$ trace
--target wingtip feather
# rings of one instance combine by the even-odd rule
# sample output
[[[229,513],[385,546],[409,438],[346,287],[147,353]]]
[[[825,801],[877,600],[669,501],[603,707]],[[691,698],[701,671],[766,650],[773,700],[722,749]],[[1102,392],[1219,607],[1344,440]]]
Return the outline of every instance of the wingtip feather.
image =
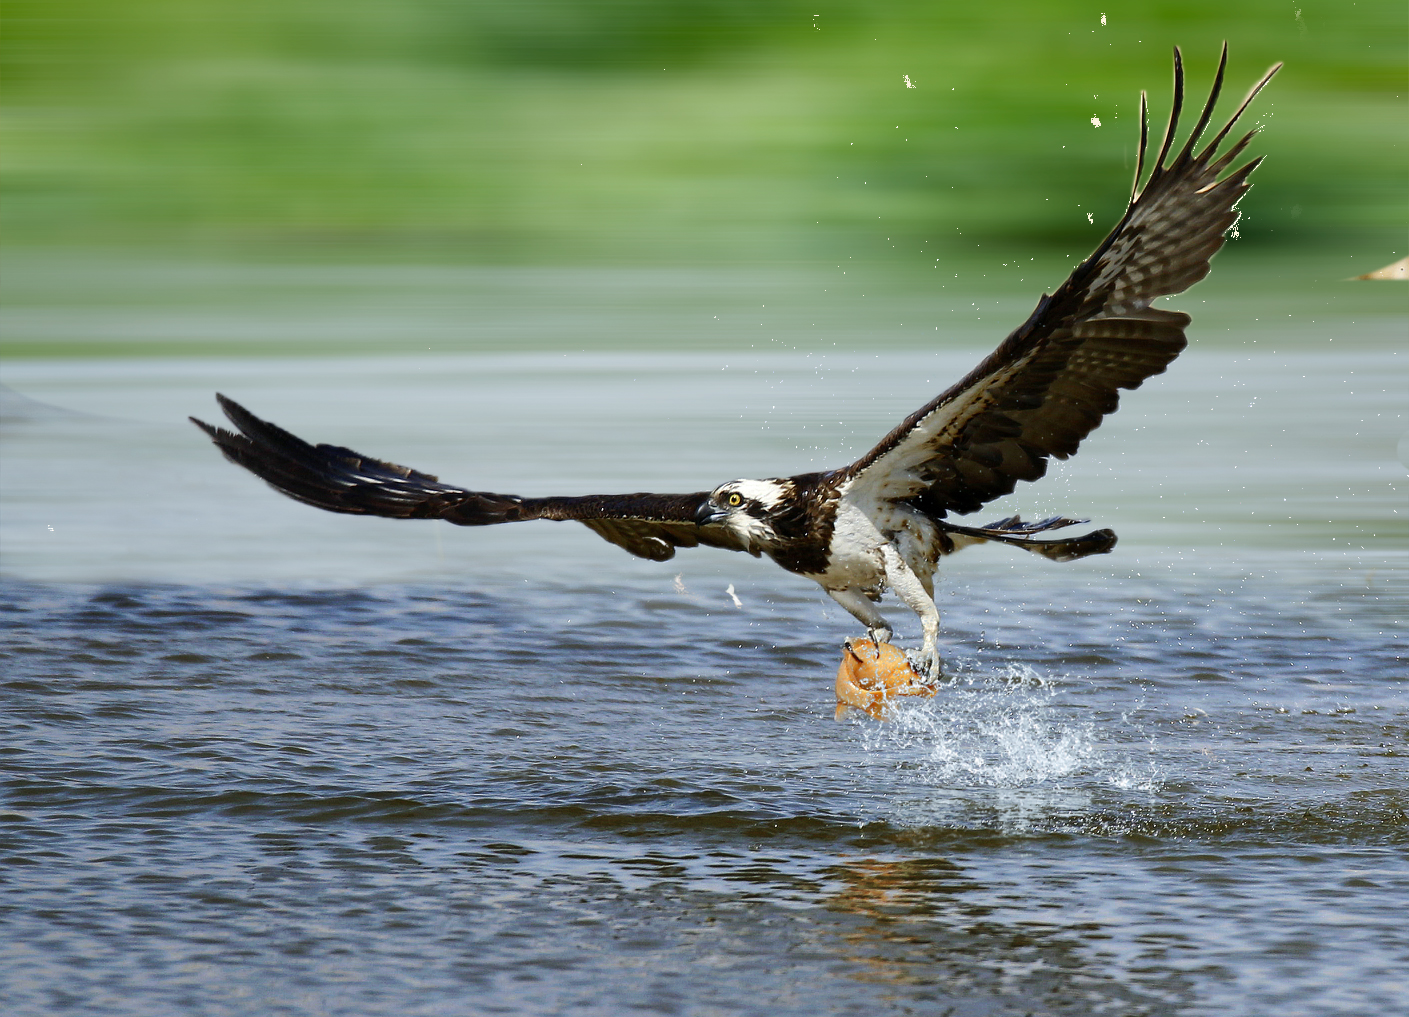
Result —
[[[1206,148],[1200,157],[1202,158],[1213,153],[1236,124],[1253,100],[1260,92],[1285,65],[1280,61],[1275,64],[1253,85],[1231,117]],[[1255,129],[1247,135],[1250,137],[1256,133]]]
[[[1144,168],[1148,145],[1148,95],[1146,90],[1142,89],[1140,93],[1140,136],[1137,155],[1137,165],[1132,186],[1132,190],[1129,204],[1133,205],[1140,195],[1140,184]]]
[[[1159,154],[1152,171],[1152,178],[1163,170],[1165,159],[1173,143],[1182,111],[1184,95],[1184,71],[1182,53],[1179,47],[1174,46],[1174,73],[1173,98],[1170,116]]]
[[[1224,40],[1217,68],[1208,99],[1198,121],[1193,129],[1175,161],[1179,163],[1189,159],[1198,140],[1211,121],[1224,82],[1228,56],[1228,42]],[[1216,148],[1210,145],[1198,158],[1208,158]]]

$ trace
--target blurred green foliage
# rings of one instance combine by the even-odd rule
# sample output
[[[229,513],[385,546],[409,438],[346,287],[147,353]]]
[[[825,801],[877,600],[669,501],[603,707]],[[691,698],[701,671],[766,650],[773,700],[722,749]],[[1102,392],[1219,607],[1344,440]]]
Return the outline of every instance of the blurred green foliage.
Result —
[[[498,0],[123,0],[7,0],[3,37],[3,228],[9,245],[267,245],[382,257],[397,250],[457,258],[535,261],[741,261],[856,256],[938,260],[980,244],[1087,247],[1120,212],[1133,168],[1138,90],[1150,90],[1156,137],[1169,103],[1170,46],[1184,46],[1195,101],[1205,94],[1221,40],[1231,42],[1227,109],[1272,61],[1288,63],[1248,120],[1267,125],[1255,149],[1270,156],[1245,207],[1244,242],[1404,250],[1406,11],[1402,0],[1179,0],[1172,2],[1013,0],[1003,4],[748,0]]]

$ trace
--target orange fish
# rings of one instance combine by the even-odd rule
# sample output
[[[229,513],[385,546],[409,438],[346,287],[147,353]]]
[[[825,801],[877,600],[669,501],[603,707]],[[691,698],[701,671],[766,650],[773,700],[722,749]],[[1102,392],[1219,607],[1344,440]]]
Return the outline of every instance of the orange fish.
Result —
[[[859,638],[846,641],[836,680],[836,719],[841,720],[849,707],[863,710],[876,719],[883,719],[886,701],[899,696],[934,696],[936,688],[926,682],[913,668],[904,652],[889,643],[881,643],[878,649],[870,639]]]

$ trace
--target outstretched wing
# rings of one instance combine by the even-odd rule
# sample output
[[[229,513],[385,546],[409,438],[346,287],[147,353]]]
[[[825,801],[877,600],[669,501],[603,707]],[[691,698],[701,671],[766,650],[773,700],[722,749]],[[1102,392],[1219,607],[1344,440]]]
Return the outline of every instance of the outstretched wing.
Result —
[[[1253,160],[1219,178],[1257,132],[1249,131],[1215,161],[1216,152],[1250,102],[1282,65],[1276,65],[1255,85],[1229,122],[1199,154],[1192,150],[1211,119],[1228,60],[1225,43],[1210,97],[1188,141],[1167,166],[1183,100],[1183,56],[1174,50],[1174,105],[1161,149],[1143,189],[1139,189],[1148,142],[1145,94],[1141,98],[1141,141],[1131,202],[1118,225],[1052,296],[1044,295],[1029,319],[964,379],[902,422],[860,460],[840,472],[853,491],[888,500],[910,500],[938,518],[950,511],[968,513],[1045,473],[1049,456],[1066,459],[1118,403],[1118,390],[1136,388],[1148,377],[1162,372],[1186,345],[1187,314],[1150,307],[1156,297],[1181,292],[1208,274],[1210,259],[1239,215],[1235,207],[1260,159]]]
[[[233,400],[217,394],[219,404],[238,431],[228,431],[191,418],[213,440],[227,459],[249,470],[289,497],[328,511],[395,518],[442,519],[457,525],[474,526],[538,519],[579,521],[609,541],[641,557],[662,562],[674,556],[676,547],[692,547],[702,544],[734,550],[749,550],[720,525],[699,525],[694,519],[709,493],[596,495],[581,497],[523,498],[513,495],[471,491],[438,482],[435,476],[366,456],[346,448],[324,444],[315,446],[249,412]]]

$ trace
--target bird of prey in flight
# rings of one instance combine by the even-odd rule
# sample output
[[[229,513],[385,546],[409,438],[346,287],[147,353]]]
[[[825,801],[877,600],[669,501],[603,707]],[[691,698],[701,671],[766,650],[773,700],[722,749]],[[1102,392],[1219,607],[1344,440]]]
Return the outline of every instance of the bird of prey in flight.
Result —
[[[1144,178],[1149,137],[1146,96],[1141,94],[1141,133],[1134,187],[1125,214],[1092,254],[968,375],[904,419],[859,460],[836,469],[782,478],[733,480],[699,493],[527,497],[470,490],[438,482],[437,477],[328,444],[312,445],[218,395],[233,432],[194,419],[226,456],[292,498],[332,512],[439,520],[472,527],[542,519],[577,521],[634,555],[657,561],[671,559],[678,548],[703,545],[770,557],[783,568],[815,581],[883,643],[893,632],[874,604],[888,588],[920,617],[924,640],[918,663],[931,678],[939,674],[933,579],[939,558],[969,544],[996,540],[1060,561],[1111,551],[1117,537],[1106,528],[1067,540],[1037,536],[1079,522],[1059,517],[1026,524],[1016,516],[984,526],[962,526],[949,516],[964,515],[1044,474],[1050,456],[1065,460],[1118,404],[1118,389],[1134,389],[1165,368],[1184,349],[1188,314],[1150,306],[1156,298],[1183,291],[1206,275],[1260,158],[1229,169],[1257,131],[1248,131],[1218,156],[1218,150],[1252,99],[1281,66],[1268,70],[1222,129],[1199,151],[1196,144],[1211,121],[1228,60],[1225,43],[1209,99],[1187,141],[1171,158],[1184,92],[1182,57],[1175,49],[1172,112],[1158,155]]]

